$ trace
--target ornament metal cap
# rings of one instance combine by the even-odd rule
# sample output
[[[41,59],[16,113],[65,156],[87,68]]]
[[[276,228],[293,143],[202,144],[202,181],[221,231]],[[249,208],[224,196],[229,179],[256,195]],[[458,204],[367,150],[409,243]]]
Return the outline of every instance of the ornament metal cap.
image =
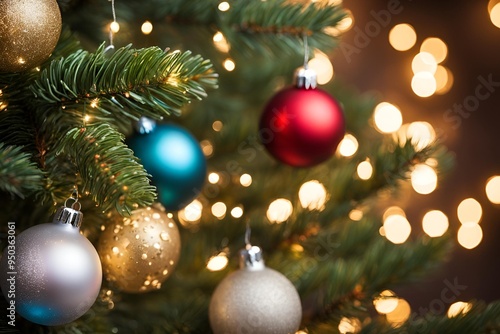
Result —
[[[265,268],[264,260],[263,260],[261,248],[247,244],[246,248],[240,251],[240,268],[242,269],[257,270],[261,270]]]
[[[295,75],[295,84],[297,88],[313,89],[317,87],[317,75],[315,71],[305,66],[306,67],[301,67],[296,70]]]
[[[139,133],[142,134],[146,134],[150,133],[155,129],[156,125],[156,121],[150,118],[142,116],[134,125],[135,130]]]
[[[80,228],[83,218],[83,213],[78,210],[73,209],[68,207],[62,206],[57,210],[52,222],[54,223],[69,224],[73,226],[73,227]]]

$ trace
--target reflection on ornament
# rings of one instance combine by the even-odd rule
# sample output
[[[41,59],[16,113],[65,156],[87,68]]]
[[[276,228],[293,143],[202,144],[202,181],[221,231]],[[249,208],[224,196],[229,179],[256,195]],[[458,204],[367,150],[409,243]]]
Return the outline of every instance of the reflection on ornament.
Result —
[[[0,72],[18,72],[30,69],[36,67],[49,58],[57,43],[60,35],[62,22],[59,7],[56,0],[2,0],[0,3],[0,15],[1,19],[0,30],[0,53],[1,57],[0,66]]]
[[[167,216],[163,209],[148,207],[133,211],[131,217],[120,219],[106,227],[100,238],[98,248],[102,261],[106,279],[111,282],[121,290],[131,293],[144,292],[160,288],[162,284],[172,272],[176,265],[180,254],[180,237],[178,229],[173,220]]]
[[[282,274],[272,269],[264,267],[261,250],[257,247],[248,246],[240,254],[240,269],[234,272],[221,281],[212,296],[209,307],[209,316],[212,329],[215,334],[238,333],[272,334],[277,333],[295,333],[299,328],[302,315],[302,310],[300,298],[292,283]]]
[[[16,306],[15,310],[24,318],[35,323],[48,326],[62,325],[73,321],[85,314],[94,303],[99,293],[102,277],[101,265],[98,254],[93,246],[80,232],[80,225],[82,221],[83,215],[80,211],[67,207],[61,207],[56,213],[52,223],[36,225],[22,232],[15,240],[15,248],[5,248],[0,264],[0,283],[2,291],[7,300],[14,301]],[[9,255],[15,255],[15,268],[8,261]],[[12,271],[16,272],[14,282],[12,280]]]

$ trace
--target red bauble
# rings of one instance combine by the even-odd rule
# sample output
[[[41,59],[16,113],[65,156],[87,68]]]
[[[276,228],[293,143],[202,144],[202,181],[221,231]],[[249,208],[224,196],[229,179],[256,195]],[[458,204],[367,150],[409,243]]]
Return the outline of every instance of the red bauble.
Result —
[[[275,158],[289,165],[297,167],[306,167],[316,165],[330,158],[334,153],[339,143],[345,135],[345,121],[343,112],[338,102],[323,90],[316,88],[291,87],[278,92],[268,103],[261,117],[259,134],[262,143]]]

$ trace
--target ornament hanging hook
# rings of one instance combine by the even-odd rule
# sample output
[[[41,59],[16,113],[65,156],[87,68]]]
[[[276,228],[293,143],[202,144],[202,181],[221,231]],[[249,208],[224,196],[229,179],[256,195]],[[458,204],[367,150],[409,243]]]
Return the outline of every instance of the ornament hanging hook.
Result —
[[[64,205],[65,207],[69,207],[77,211],[80,211],[81,207],[81,203],[79,202],[78,197],[79,196],[77,187],[75,184],[75,188],[74,186],[71,196],[65,200]],[[70,200],[74,201],[73,202],[70,207],[68,204],[68,201]]]
[[[305,31],[303,34],[304,53],[304,69],[308,70],[309,52],[308,40],[307,35]]]
[[[114,35],[113,29],[112,26],[113,24],[117,24],[116,17],[115,4],[115,0],[107,0],[111,2],[111,7],[112,11],[113,21],[110,25],[109,34],[109,39],[110,45],[108,46],[104,49],[104,53],[108,52],[110,50],[115,49],[115,47],[113,43]]]
[[[247,221],[246,225],[245,236],[245,244],[246,249],[250,249],[252,246],[250,242],[251,232],[251,230],[249,222]]]

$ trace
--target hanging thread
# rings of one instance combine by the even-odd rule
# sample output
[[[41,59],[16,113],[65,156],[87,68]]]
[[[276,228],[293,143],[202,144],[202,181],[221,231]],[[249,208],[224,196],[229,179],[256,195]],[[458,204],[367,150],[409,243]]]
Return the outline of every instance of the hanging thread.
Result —
[[[104,52],[108,52],[107,51],[115,48],[114,43],[113,45],[114,33],[112,28],[113,24],[118,24],[116,19],[115,2],[114,0],[108,0],[111,1],[111,5],[112,11],[113,21],[110,25],[109,33],[109,37],[110,45],[105,48]]]

